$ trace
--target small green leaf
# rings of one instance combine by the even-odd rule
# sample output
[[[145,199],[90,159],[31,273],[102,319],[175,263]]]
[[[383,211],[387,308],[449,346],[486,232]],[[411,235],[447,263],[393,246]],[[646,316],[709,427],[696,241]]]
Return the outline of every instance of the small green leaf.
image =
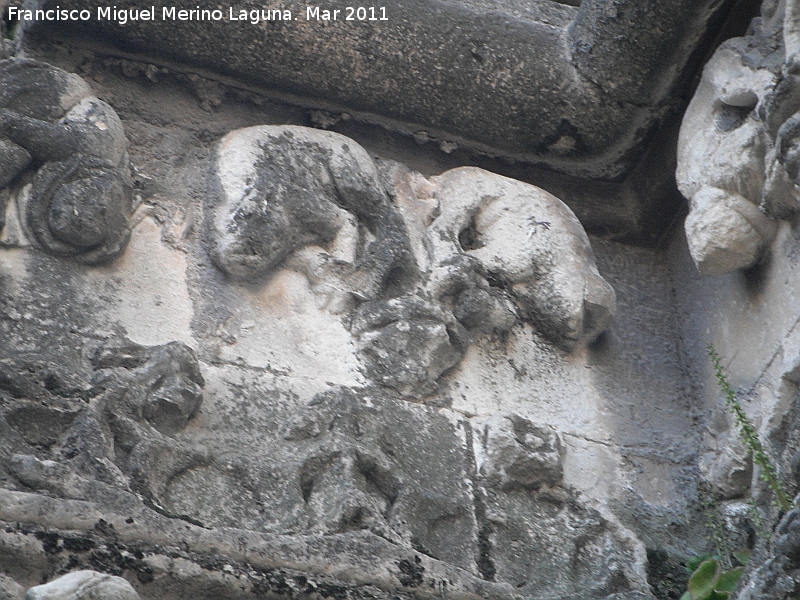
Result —
[[[704,553],[693,557],[687,562],[686,569],[690,575],[694,573],[702,563],[711,558],[715,558],[709,553]]]
[[[751,555],[751,550],[747,549],[742,549],[737,551],[733,552],[733,555],[742,566],[746,566],[749,562]]]
[[[744,571],[744,567],[739,567],[737,568],[723,572],[720,576],[714,589],[718,592],[732,592],[738,583]]]
[[[708,559],[701,564],[693,574],[689,580],[688,589],[691,600],[705,600],[710,597],[716,585],[722,570],[720,564],[714,559]]]

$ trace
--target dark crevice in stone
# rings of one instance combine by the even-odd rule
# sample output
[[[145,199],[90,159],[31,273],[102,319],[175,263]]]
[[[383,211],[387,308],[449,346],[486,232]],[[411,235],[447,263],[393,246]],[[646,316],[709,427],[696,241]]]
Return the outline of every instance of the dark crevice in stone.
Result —
[[[477,479],[477,466],[475,462],[473,433],[470,421],[461,421],[465,432],[466,447],[470,473],[467,475],[471,479],[475,515],[478,529],[478,552],[476,558],[476,563],[480,576],[487,581],[495,581],[496,569],[491,556],[492,544],[490,538],[493,528],[486,515],[486,507]]]
[[[420,565],[421,561],[419,557],[415,555],[413,563],[411,560],[403,559],[398,562],[398,566],[401,572],[398,578],[403,587],[419,587],[423,582],[423,574],[426,569]]]
[[[171,519],[179,519],[191,524],[205,529],[209,529],[200,521],[188,515],[182,514],[174,514],[158,505],[148,498],[143,498],[143,504],[152,510],[162,515]]]
[[[659,600],[675,600],[680,598],[687,585],[689,577],[684,565],[676,564],[667,553],[660,549],[646,548],[647,562],[646,566],[648,583],[655,597]]]
[[[475,217],[473,216],[466,227],[459,232],[458,239],[460,245],[463,250],[466,251],[482,248],[484,244],[481,239],[475,221]]]

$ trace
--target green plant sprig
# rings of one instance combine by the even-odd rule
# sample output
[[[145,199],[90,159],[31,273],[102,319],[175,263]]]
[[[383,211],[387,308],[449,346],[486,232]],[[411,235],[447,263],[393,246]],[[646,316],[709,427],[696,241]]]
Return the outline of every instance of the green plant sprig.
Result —
[[[723,567],[728,569],[732,568],[731,555],[726,536],[724,518],[717,501],[712,491],[701,482],[699,489],[699,497],[704,513],[707,528],[711,535],[717,553],[716,558],[722,563]],[[690,569],[690,573],[693,572],[702,561],[700,561]],[[711,557],[706,555],[703,560]]]
[[[689,567],[691,574],[686,592],[681,596],[681,600],[729,600],[739,582],[750,557],[749,551],[741,551],[733,554],[742,566],[725,570],[718,560],[719,557],[711,557],[707,555],[696,557],[691,563]]]
[[[764,450],[755,428],[739,402],[735,392],[730,386],[721,363],[720,356],[710,342],[707,347],[714,367],[717,381],[725,396],[727,407],[733,414],[740,431],[741,438],[752,454],[754,463],[760,468],[760,477],[775,494],[777,506],[784,511],[792,509],[792,503],[779,476],[775,467],[769,457]]]

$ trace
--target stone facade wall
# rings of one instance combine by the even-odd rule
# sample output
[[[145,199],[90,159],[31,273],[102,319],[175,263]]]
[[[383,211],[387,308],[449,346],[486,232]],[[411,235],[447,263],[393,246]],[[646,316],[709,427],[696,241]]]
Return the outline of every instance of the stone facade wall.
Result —
[[[0,63],[0,444],[0,596],[38,598],[428,597],[634,600],[679,597],[686,589],[689,559],[715,549],[714,534],[754,550],[738,598],[792,598],[795,566],[794,510],[778,510],[743,445],[717,385],[706,346],[712,343],[790,494],[796,487],[796,399],[800,368],[793,185],[791,126],[767,126],[762,104],[789,124],[793,114],[786,44],[794,4],[769,4],[745,38],[726,43],[709,63],[677,142],[678,184],[690,203],[685,233],[661,222],[656,246],[628,225],[658,218],[679,222],[672,197],[645,176],[671,169],[670,152],[647,151],[622,182],[581,180],[581,169],[563,176],[474,154],[343,114],[264,94],[263,88],[174,61],[167,65],[103,44],[49,37],[33,26]],[[542,1],[539,14],[588,14],[609,31],[631,21],[627,2],[587,2],[580,8]],[[574,38],[590,36],[578,20],[547,24]],[[675,58],[663,71],[672,77],[688,68]],[[622,224],[616,237],[597,224],[616,219]],[[662,101],[677,81],[651,91]],[[592,70],[593,57],[580,55],[580,70]],[[717,533],[707,525],[710,511],[722,522]],[[695,42],[710,34],[698,25]]]

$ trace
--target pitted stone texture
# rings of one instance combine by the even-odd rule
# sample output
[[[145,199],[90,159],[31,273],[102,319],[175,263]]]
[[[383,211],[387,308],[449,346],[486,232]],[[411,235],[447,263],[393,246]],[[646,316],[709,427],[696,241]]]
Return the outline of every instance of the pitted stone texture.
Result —
[[[55,553],[41,558],[41,543],[19,530],[0,532],[0,564],[35,581],[47,578],[52,572],[52,560],[66,559],[77,567],[88,568],[94,562],[112,570],[120,566],[113,560],[123,558],[127,576],[137,575],[137,589],[146,598],[195,598],[199,600],[236,600],[245,597],[295,594],[312,597],[368,598],[386,600],[400,596],[434,600],[514,600],[518,597],[509,584],[486,581],[457,567],[363,531],[326,535],[285,535],[263,534],[238,528],[208,529],[171,519],[129,503],[116,509],[98,501],[80,502],[0,489],[0,518],[4,523],[37,521],[47,526],[37,530]],[[72,551],[60,552],[60,544],[73,546]],[[65,522],[70,522],[72,530],[58,529]],[[145,550],[142,560],[133,556]]]
[[[800,577],[800,509],[795,508],[787,513],[781,521],[772,537],[770,545],[770,552],[771,558],[758,568],[745,575],[745,585],[736,600],[760,600],[766,598],[777,600],[790,600],[797,597],[800,592],[800,585],[797,581]]]
[[[128,241],[131,200],[127,143],[121,121],[111,106],[92,95],[91,89],[81,78],[44,63],[28,59],[17,58],[0,61],[0,159],[0,186],[11,186],[15,198],[13,214],[18,216],[25,237],[53,254],[74,257],[87,264],[110,262],[122,253]],[[4,237],[4,242],[25,246],[23,240]],[[36,172],[25,172],[28,166],[34,167]]]
[[[440,215],[431,223],[429,237],[434,263],[431,268],[429,287],[436,298],[455,297],[457,311],[468,324],[490,328],[511,328],[515,312],[509,305],[511,299],[525,319],[534,322],[546,337],[569,350],[582,343],[590,343],[609,327],[616,311],[615,292],[598,272],[588,237],[572,211],[561,201],[539,188],[474,168],[467,167],[452,170],[432,179],[434,194],[440,205]]]
[[[0,574],[0,600],[23,600],[25,593],[25,589],[11,578],[3,574]]]
[[[60,577],[48,583],[30,588],[25,596],[25,600],[141,600],[132,585],[122,578],[93,571],[77,571]]]
[[[413,265],[403,224],[378,180],[375,165],[365,150],[352,140],[341,135],[296,126],[261,126],[231,132],[217,146],[214,174],[215,193],[210,199],[212,211],[209,224],[214,262],[235,280],[257,280],[270,274],[294,252],[308,246],[318,247],[317,252],[296,257],[296,261],[306,261],[305,268],[311,278],[323,279],[326,274],[333,289],[365,299],[377,297],[391,278],[400,279],[403,271],[413,272]],[[365,239],[359,231],[359,224],[369,231],[375,241]]]
[[[134,344],[119,346],[107,346],[99,348],[92,360],[93,365],[102,375],[97,376],[97,384],[103,387],[108,386],[110,397],[106,400],[109,410],[120,411],[137,422],[146,421],[156,430],[167,435],[183,429],[198,410],[202,401],[203,378],[193,351],[181,343],[173,342],[164,346],[149,348]],[[134,371],[130,375],[120,369]],[[125,373],[120,379],[114,380],[121,373]]]
[[[549,426],[539,426],[524,418],[517,415],[499,415],[491,419],[485,424],[482,439],[482,462],[479,467],[480,475],[503,491],[510,491],[516,489],[537,490],[544,486],[552,487],[561,484],[563,477],[563,466],[562,462],[564,451],[563,443],[555,429]]]
[[[65,384],[59,395],[50,374],[54,367],[41,368],[51,389],[39,385],[34,377],[17,375],[18,382],[5,388],[21,397],[3,406],[0,425],[10,433],[3,451],[9,472],[23,484],[33,489],[46,489],[68,497],[82,498],[93,494],[93,482],[139,491],[149,500],[158,502],[164,495],[166,486],[175,473],[208,461],[204,452],[188,446],[174,437],[198,411],[202,398],[203,379],[193,352],[182,344],[175,342],[164,346],[148,348],[132,344],[116,344],[100,348],[93,360],[95,371],[92,381],[71,390]]]
[[[752,459],[749,451],[742,442],[732,415],[721,400],[709,418],[702,452],[698,464],[700,477],[720,500],[726,500],[745,497],[750,491],[753,473]]]
[[[363,391],[341,389],[318,396],[289,419],[283,430],[287,446],[292,449],[299,468],[288,481],[301,492],[304,510],[308,515],[308,531],[328,533],[367,529],[385,538],[474,572],[477,535],[472,497],[465,478],[469,469],[464,441],[456,423],[430,409]]]
[[[32,158],[31,154],[22,147],[7,140],[0,140],[0,188],[6,187],[30,162]]]
[[[526,597],[548,600],[604,598],[652,598],[645,579],[637,570],[634,549],[615,534],[615,527],[594,510],[583,505],[562,490],[544,489],[538,492],[529,492],[519,489],[508,493],[487,492],[486,524],[484,531],[491,548],[490,556],[496,579],[510,583]]]
[[[222,135],[226,106],[210,119],[146,96],[150,114],[130,99],[123,103],[138,168],[168,189],[146,198],[142,211],[153,210],[136,228],[128,252],[109,268],[91,269],[29,249],[2,250],[2,326],[5,356],[17,357],[26,347],[47,348],[47,358],[87,382],[93,374],[108,373],[106,392],[92,390],[84,397],[92,403],[108,400],[109,410],[42,432],[51,446],[32,446],[9,424],[0,431],[3,485],[17,491],[0,502],[5,521],[36,523],[52,533],[64,528],[92,530],[102,517],[128,540],[127,552],[141,549],[158,580],[142,587],[142,596],[160,597],[156,590],[181,589],[186,597],[217,598],[272,594],[275,589],[248,575],[247,562],[257,569],[293,570],[285,582],[301,594],[293,575],[328,574],[354,596],[464,597],[465,572],[449,566],[455,576],[439,578],[430,553],[477,573],[476,562],[491,534],[479,534],[486,522],[477,504],[483,493],[469,449],[464,450],[464,422],[511,409],[538,427],[556,426],[566,449],[562,465],[566,485],[580,486],[581,495],[564,492],[579,505],[609,509],[622,492],[658,489],[659,525],[681,516],[683,490],[670,488],[677,445],[688,455],[695,447],[686,439],[682,379],[674,367],[668,273],[652,268],[639,250],[604,242],[604,269],[625,293],[625,326],[600,344],[565,355],[533,328],[505,290],[475,268],[489,289],[474,285],[455,300],[434,298],[425,286],[428,269],[402,294],[391,284],[375,301],[352,300],[343,317],[315,303],[312,279],[289,257],[265,282],[234,282],[211,263],[189,216],[200,211],[212,141]],[[351,390],[360,403],[352,410],[327,396],[318,404],[299,409],[323,389],[381,383],[349,375],[359,366],[352,318],[373,302],[379,307],[410,296],[423,302],[395,312],[364,334],[380,333],[386,325],[403,342],[402,322],[428,321],[456,351],[460,326],[471,332],[465,361],[439,373],[449,361],[446,344],[419,355],[423,378],[437,377],[438,393],[408,403],[392,396],[391,387]],[[195,347],[204,382],[203,403],[190,419],[197,394],[186,382],[171,386],[172,377],[190,379],[191,369],[142,364],[122,343],[118,363],[91,360],[95,346],[122,329],[138,344],[161,344],[177,338]],[[563,501],[560,487],[537,483],[558,478],[555,460],[539,468],[526,450],[506,462],[505,472],[524,483],[517,491]],[[658,458],[660,483],[635,479],[624,460],[634,452]],[[413,249],[422,257],[439,201],[426,196]],[[305,411],[311,438],[285,439],[280,426]],[[633,500],[618,511],[652,521],[650,504],[640,510]],[[159,419],[172,406],[181,417],[171,429],[163,428]],[[49,556],[39,548],[37,562],[69,561],[69,551]],[[563,522],[541,509],[542,527],[558,529]],[[73,431],[85,443],[62,447],[63,436]],[[497,584],[474,589],[514,589],[502,581],[511,570],[503,570]],[[497,559],[512,562],[498,533]],[[93,553],[83,552],[74,568],[89,567]],[[73,395],[68,386],[45,378],[40,382]],[[22,538],[0,526],[0,542]],[[103,87],[103,96],[123,98],[122,89]],[[536,540],[537,520],[531,516],[526,530]],[[239,562],[229,562],[202,552],[234,555]],[[604,564],[593,553],[582,565]],[[533,582],[536,568],[519,567]],[[162,109],[175,119],[164,126]],[[483,306],[498,306],[488,319]],[[5,447],[19,444],[7,460]],[[436,188],[428,179],[414,186]],[[468,265],[479,261],[462,251]],[[609,589],[587,584],[592,593]],[[151,87],[159,94],[170,85]],[[470,246],[471,229],[462,238]]]
[[[566,447],[555,428],[515,414],[497,414],[483,421],[473,422],[477,475],[476,482],[484,511],[484,520],[479,522],[484,549],[479,565],[483,574],[510,583],[526,597],[549,599],[576,598],[651,598],[643,571],[640,542],[617,523],[604,517],[563,482]]]
[[[367,373],[371,379],[396,390],[408,397],[420,397],[434,393],[437,389],[436,382],[442,374],[460,362],[470,338],[464,328],[449,311],[435,304],[430,303],[417,296],[410,295],[386,301],[365,302],[353,313],[350,330],[358,337],[361,348],[360,352],[366,363]]]
[[[582,176],[613,177],[624,173],[652,128],[664,114],[693,53],[711,32],[706,31],[729,5],[716,0],[586,0],[577,7],[545,0],[460,0],[397,2],[374,14],[375,21],[346,22],[348,2],[334,0],[318,8],[339,12],[338,20],[325,22],[307,13],[305,2],[287,1],[280,6],[292,11],[294,19],[255,27],[249,22],[211,21],[130,21],[122,28],[112,20],[59,23],[73,37],[78,29],[132,51],[171,57],[260,84],[317,108],[349,113],[405,131],[465,145],[496,155],[514,156]],[[97,9],[89,1],[71,0],[60,7]],[[127,0],[116,4],[122,10],[141,7]],[[198,2],[199,9],[217,9],[214,2]],[[158,15],[168,2],[154,3]]]
[[[375,534],[400,547],[420,551],[474,573],[477,538],[473,501],[467,480],[469,465],[462,429],[454,416],[387,396],[378,390],[357,390],[338,388],[315,396],[310,402],[288,413],[279,428],[261,432],[256,448],[240,455],[209,438],[207,462],[173,472],[157,502],[172,515],[183,515],[213,528],[238,527],[278,534]],[[269,406],[270,398],[256,396],[256,401]]]

